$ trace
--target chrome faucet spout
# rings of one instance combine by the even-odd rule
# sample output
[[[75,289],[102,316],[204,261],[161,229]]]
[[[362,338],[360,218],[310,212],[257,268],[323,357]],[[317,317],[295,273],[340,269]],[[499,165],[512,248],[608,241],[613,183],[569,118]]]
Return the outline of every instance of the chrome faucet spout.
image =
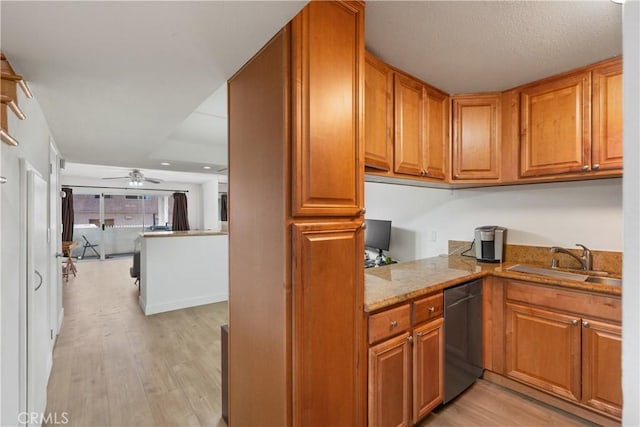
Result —
[[[580,263],[582,270],[592,270],[592,259],[591,250],[585,246],[581,244],[575,244],[583,249],[581,257],[575,254],[567,249],[560,247],[554,246],[549,249],[552,254],[557,253],[563,253],[568,255],[575,259]],[[556,267],[558,262],[553,262],[552,266]]]

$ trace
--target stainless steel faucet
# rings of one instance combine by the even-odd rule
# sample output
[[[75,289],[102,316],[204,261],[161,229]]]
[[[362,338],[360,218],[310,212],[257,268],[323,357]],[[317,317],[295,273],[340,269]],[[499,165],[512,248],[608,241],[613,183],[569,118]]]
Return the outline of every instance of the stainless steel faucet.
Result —
[[[572,252],[564,248],[554,246],[549,249],[552,254],[557,253],[564,253],[572,257],[577,260],[581,264],[582,270],[592,270],[592,257],[591,250],[585,246],[581,244],[575,244],[583,249],[581,256],[577,256]],[[553,258],[552,261],[552,267],[558,267],[557,259]]]

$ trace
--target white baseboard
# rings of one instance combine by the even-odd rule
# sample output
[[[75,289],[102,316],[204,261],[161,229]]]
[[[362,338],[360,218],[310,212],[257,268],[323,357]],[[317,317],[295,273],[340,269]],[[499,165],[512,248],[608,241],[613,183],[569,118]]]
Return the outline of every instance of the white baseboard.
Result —
[[[151,304],[144,306],[141,298],[140,303],[145,315],[149,315],[186,308],[208,304],[224,301],[228,300],[228,293],[222,293],[211,295],[185,299],[157,304]]]
[[[58,334],[60,333],[64,318],[64,306],[60,311],[58,318],[57,333]]]

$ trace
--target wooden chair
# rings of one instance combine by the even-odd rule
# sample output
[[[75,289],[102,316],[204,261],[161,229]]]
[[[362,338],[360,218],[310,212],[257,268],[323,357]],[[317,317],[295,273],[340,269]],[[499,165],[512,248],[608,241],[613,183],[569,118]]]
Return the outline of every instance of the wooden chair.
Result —
[[[77,269],[71,255],[72,250],[79,244],[74,241],[62,241],[62,250],[63,254],[66,259],[63,261],[62,276],[65,280],[65,282],[68,282],[70,271],[76,278]]]

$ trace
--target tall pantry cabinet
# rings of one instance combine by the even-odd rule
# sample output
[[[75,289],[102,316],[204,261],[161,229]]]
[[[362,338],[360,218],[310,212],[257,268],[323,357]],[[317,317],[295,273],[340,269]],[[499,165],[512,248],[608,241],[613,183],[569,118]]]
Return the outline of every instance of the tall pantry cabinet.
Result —
[[[296,426],[309,425],[365,425],[366,395],[366,348],[364,323],[363,222],[364,163],[363,124],[364,56],[364,4],[360,2],[317,2],[311,2],[229,81],[229,233],[230,267],[229,308],[229,418],[231,426],[260,425]]]

